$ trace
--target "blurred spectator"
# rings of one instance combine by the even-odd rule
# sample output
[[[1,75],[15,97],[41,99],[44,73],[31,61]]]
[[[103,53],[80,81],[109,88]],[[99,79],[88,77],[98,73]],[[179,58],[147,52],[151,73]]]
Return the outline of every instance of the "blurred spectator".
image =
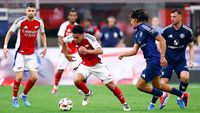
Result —
[[[157,32],[161,34],[162,33],[162,29],[159,25],[159,18],[155,16],[155,17],[152,18],[152,23],[151,21],[152,26]]]
[[[95,36],[98,42],[100,41],[100,31],[97,26],[93,25],[92,19],[91,18],[88,18],[84,19],[84,20],[81,24],[84,28],[85,32]]]
[[[112,16],[111,16],[107,18],[107,26],[102,29],[102,34],[100,39],[103,47],[125,47],[123,33],[117,26],[116,28],[116,19]]]

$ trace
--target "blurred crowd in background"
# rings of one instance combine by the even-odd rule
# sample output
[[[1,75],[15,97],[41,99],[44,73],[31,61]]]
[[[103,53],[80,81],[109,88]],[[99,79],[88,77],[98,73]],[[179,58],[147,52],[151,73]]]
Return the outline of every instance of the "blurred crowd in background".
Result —
[[[58,30],[60,26],[63,22],[67,20],[67,16],[68,12],[72,7],[78,10],[78,18],[77,23],[81,24],[85,29],[86,32],[95,35],[97,39],[102,45],[104,47],[132,47],[134,43],[134,39],[133,38],[134,34],[134,30],[129,23],[128,14],[129,9],[144,8],[149,11],[152,18],[150,23],[160,34],[163,28],[170,24],[171,24],[170,15],[170,10],[173,8],[178,8],[182,9],[184,17],[183,20],[184,24],[185,24],[192,28],[194,32],[194,38],[196,45],[200,45],[200,10],[196,10],[193,12],[190,10],[186,10],[186,7],[189,7],[193,5],[200,5],[200,2],[191,3],[187,2],[179,3],[178,2],[174,3],[164,3],[166,2],[158,3],[100,3],[96,4],[92,3],[66,3],[60,4],[61,3],[46,3],[40,4],[39,15],[43,20],[45,25],[45,30],[47,37],[48,47],[57,47],[57,36]],[[0,47],[3,47],[4,38],[8,29],[14,20],[20,16],[22,16],[25,14],[22,12],[16,13],[9,14],[7,20],[0,20]],[[0,8],[17,9],[23,8],[26,3],[17,3],[19,4],[9,2],[9,3],[0,4]],[[8,46],[14,48],[15,43],[16,39],[16,34],[12,36],[12,37],[10,42]]]

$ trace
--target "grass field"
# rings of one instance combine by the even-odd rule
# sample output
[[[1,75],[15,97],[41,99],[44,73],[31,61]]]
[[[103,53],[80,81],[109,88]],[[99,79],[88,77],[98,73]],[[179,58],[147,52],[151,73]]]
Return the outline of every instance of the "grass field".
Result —
[[[102,85],[98,86],[90,85],[89,87],[93,90],[94,94],[88,106],[85,107],[81,106],[81,102],[83,97],[79,95],[75,87],[73,86],[63,86],[59,87],[59,92],[55,95],[51,95],[51,86],[35,86],[31,91],[28,96],[29,100],[31,104],[31,107],[25,107],[21,100],[19,100],[20,106],[20,108],[13,108],[11,104],[12,91],[12,87],[4,87],[0,86],[0,113],[61,113],[63,112],[59,110],[57,105],[59,100],[64,97],[66,97],[70,98],[73,102],[73,109],[69,112],[72,113],[124,113],[124,112],[121,105],[117,99],[106,87]],[[171,95],[169,100],[167,106],[162,110],[159,109],[159,102],[157,103],[156,108],[154,111],[149,111],[148,112],[147,107],[151,99],[151,95],[145,94],[137,90],[134,85],[119,85],[123,92],[127,101],[132,109],[131,113],[166,113],[199,113],[200,111],[200,84],[190,84],[188,90],[190,93],[190,102],[187,108],[183,110],[179,108],[175,101],[175,96]],[[20,93],[24,87],[20,87]]]

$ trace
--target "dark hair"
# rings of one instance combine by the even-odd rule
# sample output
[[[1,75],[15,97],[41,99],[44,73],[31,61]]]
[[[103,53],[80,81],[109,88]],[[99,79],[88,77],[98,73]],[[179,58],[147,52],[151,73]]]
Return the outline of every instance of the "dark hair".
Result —
[[[29,2],[31,3],[27,3],[26,6],[27,9],[29,7],[36,8],[35,3]]]
[[[75,25],[72,30],[72,33],[77,34],[83,34],[84,32],[84,28],[83,27],[79,25]]]
[[[131,9],[129,12],[129,18],[132,18],[137,19],[138,22],[149,22],[151,18],[150,17],[147,11],[143,9],[139,9],[135,10]]]
[[[182,15],[182,13],[181,9],[177,8],[175,8],[171,10],[171,13],[177,13],[181,15]]]
[[[71,12],[76,12],[78,16],[78,10],[74,9],[76,8],[71,8],[68,13],[69,14]]]

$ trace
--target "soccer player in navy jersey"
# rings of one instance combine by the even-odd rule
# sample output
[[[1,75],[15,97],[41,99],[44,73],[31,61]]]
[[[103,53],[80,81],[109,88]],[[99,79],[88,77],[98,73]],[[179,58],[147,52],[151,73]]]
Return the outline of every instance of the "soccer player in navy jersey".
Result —
[[[180,9],[172,9],[171,14],[171,18],[172,24],[164,28],[162,35],[165,38],[167,47],[166,50],[166,54],[165,56],[168,62],[168,66],[162,69],[162,71],[161,82],[166,84],[170,81],[172,74],[173,70],[175,71],[178,77],[179,79],[180,77],[181,82],[179,86],[179,90],[183,92],[185,92],[187,88],[189,81],[189,75],[188,68],[185,56],[186,48],[189,44],[189,57],[190,55],[189,62],[189,67],[192,67],[193,65],[194,51],[194,46],[192,36],[193,38],[193,33],[191,29],[187,26],[182,23],[182,14]],[[153,97],[151,102],[148,108],[150,110],[154,110],[154,107],[156,102],[158,98],[157,97]],[[161,109],[165,106],[169,96],[170,95],[166,93],[159,99],[163,100],[161,99],[167,98],[164,100],[166,100],[164,104],[160,104],[160,109]],[[180,107],[181,108],[185,108],[186,104],[185,106],[180,98],[175,99]]]
[[[189,93],[180,91],[175,88],[171,87],[170,85],[161,83],[160,81],[160,77],[161,73],[160,72],[162,67],[160,66],[166,67],[167,65],[167,61],[165,57],[166,43],[165,39],[154,29],[146,24],[150,20],[150,16],[149,16],[147,11],[143,9],[139,9],[135,10],[130,10],[129,14],[130,18],[130,22],[131,24],[136,30],[135,38],[136,42],[131,50],[127,52],[122,53],[119,55],[119,59],[121,59],[125,57],[136,55],[140,47],[143,52],[144,56],[146,60],[147,66],[146,64],[146,69],[142,72],[141,76],[138,81],[137,80],[136,86],[140,91],[151,94],[156,97],[160,97],[163,95],[163,91],[165,91],[175,95],[181,98],[185,103],[183,104],[187,104],[188,100],[188,94]],[[158,52],[155,42],[156,39],[160,44],[160,52]],[[151,80],[153,87],[148,84]],[[163,98],[162,103],[166,102]]]
[[[35,16],[36,12],[36,8],[34,3],[27,3],[25,11],[26,15],[16,19],[7,33],[4,44],[4,55],[7,56],[8,52],[8,50],[7,45],[13,32],[18,31],[18,35],[17,40],[15,47],[15,57],[13,65],[13,69],[16,74],[16,78],[13,85],[13,92],[12,103],[13,107],[17,108],[19,107],[18,98],[18,92],[20,87],[21,81],[23,77],[23,73],[26,69],[30,71],[30,78],[27,82],[24,90],[20,96],[20,97],[24,102],[25,106],[29,107],[31,105],[30,104],[27,98],[27,95],[36,82],[38,78],[38,66],[37,61],[35,55],[36,40],[38,31],[40,31],[42,41],[44,48],[41,54],[43,58],[46,54],[47,48],[45,31],[44,26],[43,20]]]
[[[82,102],[82,105],[85,106],[89,103],[89,100],[93,93],[86,85],[83,81],[85,79],[91,75],[91,74],[94,75],[104,83],[108,89],[110,89],[113,93],[118,99],[121,103],[124,111],[130,111],[131,109],[127,103],[121,91],[114,83],[111,76],[106,67],[101,61],[101,57],[99,56],[104,52],[94,36],[86,33],[84,33],[84,28],[79,25],[75,25],[72,30],[72,35],[70,35],[66,37],[63,39],[62,48],[62,52],[65,54],[66,58],[70,58],[70,54],[68,53],[68,49],[66,46],[67,43],[70,43],[76,47],[81,58],[82,58],[82,62],[81,63],[78,67],[75,73],[74,78],[74,83],[77,88],[83,91],[85,96]]]

